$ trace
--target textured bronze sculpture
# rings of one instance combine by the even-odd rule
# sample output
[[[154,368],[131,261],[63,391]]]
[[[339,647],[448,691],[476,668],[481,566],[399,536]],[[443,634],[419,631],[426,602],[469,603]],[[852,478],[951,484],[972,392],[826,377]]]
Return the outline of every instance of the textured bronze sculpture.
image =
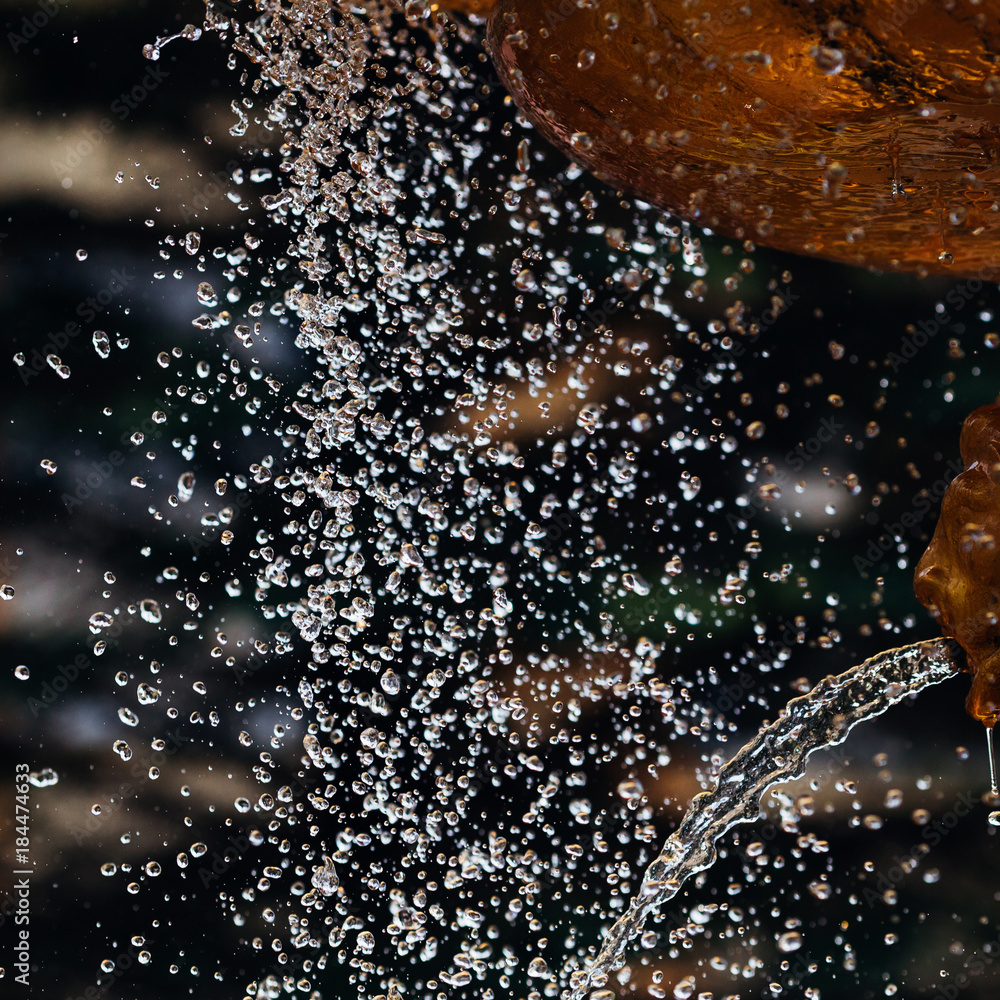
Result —
[[[499,0],[490,16],[487,43],[502,80],[538,131],[608,183],[711,230],[777,248],[882,269],[1000,277],[1000,64],[1000,0],[939,2],[879,0],[852,5],[826,0],[811,2],[679,0]]]

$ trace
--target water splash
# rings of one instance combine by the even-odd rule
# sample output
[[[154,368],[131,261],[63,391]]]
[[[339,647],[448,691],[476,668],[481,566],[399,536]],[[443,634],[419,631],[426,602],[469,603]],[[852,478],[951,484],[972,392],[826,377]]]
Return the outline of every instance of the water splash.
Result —
[[[625,914],[611,927],[593,964],[587,969],[574,973],[564,997],[581,1000],[592,987],[603,987],[608,972],[620,964],[628,944],[641,932],[648,917],[678,893],[689,877],[710,867],[717,858],[716,841],[737,824],[757,821],[761,796],[773,785],[803,776],[809,756],[816,750],[841,744],[856,724],[876,717],[905,698],[954,675],[956,646],[944,639],[920,642],[881,653],[840,674],[828,676],[808,693],[789,702],[777,720],[766,727],[721,769],[715,789],[695,796],[677,830],[668,838],[658,857],[648,867],[640,888]]]
[[[126,892],[153,897],[175,875],[185,899],[214,899],[220,877],[228,891],[233,947],[249,951],[247,995],[275,998],[294,987],[315,996],[422,996],[442,987],[458,998],[554,995],[593,952],[595,928],[580,913],[619,912],[655,853],[654,804],[674,779],[687,779],[670,746],[699,742],[705,755],[736,729],[736,715],[771,698],[764,676],[804,642],[806,626],[766,644],[768,594],[753,595],[752,563],[764,551],[757,535],[769,509],[776,513],[782,480],[756,479],[755,447],[778,453],[787,406],[767,409],[742,390],[756,379],[758,325],[749,259],[724,280],[707,340],[672,303],[704,298],[707,271],[698,240],[688,228],[643,210],[601,203],[575,165],[566,164],[508,120],[509,111],[479,62],[480,40],[473,33],[405,37],[382,5],[259,2],[273,15],[246,25],[225,20],[237,53],[257,67],[230,134],[244,139],[251,183],[274,183],[254,201],[243,232],[178,232],[162,240],[162,259],[199,260],[191,324],[220,349],[242,431],[273,430],[284,448],[241,471],[242,460],[220,447],[208,460],[178,438],[183,462],[158,473],[147,467],[128,492],[177,511],[178,539],[200,560],[145,581],[129,614],[167,639],[175,609],[205,646],[206,678],[185,685],[201,700],[228,672],[255,696],[276,685],[282,718],[262,751],[255,781],[234,783],[220,809],[228,821],[260,823],[224,847],[203,820],[174,863],[167,852],[141,870]],[[685,831],[689,854],[667,854],[638,906],[634,926],[714,859],[713,841],[736,823],[753,819],[764,787],[786,777],[766,745],[722,791],[697,799]],[[229,712],[211,700],[189,705],[169,662],[157,682],[138,684],[132,708],[122,706],[113,751],[142,769],[142,740],[160,713],[183,711],[190,726],[221,726]],[[298,346],[316,367],[309,382],[282,390],[250,350],[281,334],[262,314],[292,323]],[[137,450],[210,375],[209,359],[181,374],[181,349],[157,355],[157,367],[184,381],[164,388],[168,402],[128,439]],[[260,736],[259,707],[275,699],[239,701],[241,751],[251,750]],[[783,586],[809,533],[779,549],[781,569],[756,587]],[[262,608],[251,626],[232,626],[229,603],[249,592]],[[839,717],[828,705],[815,723],[817,744],[840,742],[849,728],[841,712],[832,736],[821,725]],[[99,613],[93,622],[98,656],[122,614]],[[207,868],[216,847],[240,853],[222,876]],[[757,485],[754,501],[730,496],[729,483]],[[815,646],[830,648],[840,631],[824,628]],[[607,966],[619,960],[633,932],[626,931]],[[329,35],[302,27],[330,18]],[[610,305],[606,270],[621,287]],[[887,681],[876,669],[871,683],[883,696]],[[792,297],[770,299],[773,318]],[[212,556],[233,575],[207,571]],[[99,358],[111,341],[94,333]],[[131,683],[125,669],[114,676],[122,689]],[[689,682],[675,672],[697,663]]]

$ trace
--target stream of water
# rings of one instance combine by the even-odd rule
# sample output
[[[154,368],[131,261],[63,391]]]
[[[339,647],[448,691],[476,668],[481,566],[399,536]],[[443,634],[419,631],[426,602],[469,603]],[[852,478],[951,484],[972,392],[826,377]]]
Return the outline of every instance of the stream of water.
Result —
[[[810,754],[842,743],[857,724],[875,718],[900,701],[952,676],[956,669],[953,644],[946,640],[933,640],[885,651],[838,675],[826,677],[808,693],[790,701],[780,715],[722,767],[715,788],[694,798],[676,831],[667,840],[657,858],[648,866],[640,887],[624,915],[609,929],[599,953],[589,969],[573,973],[568,994],[569,1000],[580,1000],[593,988],[592,1000],[611,1000],[615,993],[603,988],[608,973],[620,963],[630,942],[642,932],[648,917],[678,893],[691,876],[710,867],[717,858],[716,841],[738,824],[757,821],[761,796],[774,785],[803,776]]]

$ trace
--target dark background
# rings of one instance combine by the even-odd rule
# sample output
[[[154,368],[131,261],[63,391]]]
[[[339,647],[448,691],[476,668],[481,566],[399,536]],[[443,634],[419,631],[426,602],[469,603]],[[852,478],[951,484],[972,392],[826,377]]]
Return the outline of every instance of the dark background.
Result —
[[[267,340],[246,355],[287,386],[253,416],[233,401],[208,408],[179,402],[139,447],[121,442],[164,404],[164,385],[199,387],[198,360],[219,367],[220,336],[193,327],[200,280],[224,290],[229,261],[212,255],[253,217],[262,235],[261,258],[280,255],[283,235],[270,232],[256,200],[274,186],[232,182],[233,163],[268,163],[228,133],[238,81],[217,38],[172,42],[156,64],[142,58],[142,45],[201,19],[199,5],[64,3],[24,45],[10,37],[42,8],[4,4],[0,67],[0,310],[6,342],[0,448],[0,572],[16,596],[0,605],[0,736],[3,801],[12,805],[15,762],[57,771],[59,784],[32,788],[32,930],[35,996],[80,996],[111,960],[122,996],[242,995],[242,985],[267,966],[218,899],[259,876],[245,858],[210,883],[165,870],[155,893],[131,897],[123,868],[205,842],[211,859],[244,829],[232,801],[261,794],[240,731],[266,749],[276,723],[289,731],[271,750],[281,782],[294,780],[303,730],[275,688],[297,683],[294,668],[232,669],[206,655],[220,626],[235,646],[266,632],[245,554],[193,551],[195,504],[150,515],[154,492],[129,486],[134,475],[164,486],[192,467],[201,481],[235,475],[282,445],[267,429],[309,369],[274,291],[262,314]],[[999,394],[998,360],[986,337],[1000,326],[996,288],[974,291],[906,365],[896,359],[909,325],[929,321],[956,281],[881,275],[754,250],[706,237],[707,291],[680,265],[667,294],[677,316],[698,332],[730,303],[721,279],[734,273],[749,316],[763,316],[776,289],[790,289],[789,308],[753,342],[740,362],[744,380],[684,399],[683,386],[707,352],[633,299],[615,322],[615,334],[651,342],[651,354],[675,352],[688,366],[654,415],[663,438],[707,410],[740,436],[738,451],[721,467],[716,452],[694,453],[686,468],[723,502],[715,518],[752,510],[747,526],[715,549],[701,504],[672,513],[656,542],[646,508],[609,521],[605,538],[656,581],[679,536],[705,590],[757,530],[763,554],[750,558],[753,596],[735,621],[712,629],[679,623],[674,669],[708,705],[740,702],[732,746],[777,712],[800,676],[814,681],[888,647],[934,635],[934,625],[913,598],[909,578],[937,517],[918,492],[940,496],[965,414]],[[921,807],[944,819],[987,787],[982,732],[962,711],[966,680],[956,679],[860,730],[846,747],[850,765],[822,764],[813,828],[831,852],[817,853],[771,825],[767,851],[794,859],[744,894],[742,907],[760,909],[762,939],[782,933],[793,914],[814,932],[808,950],[823,997],[860,995],[852,970],[843,969],[845,936],[857,955],[861,995],[880,995],[882,969],[903,996],[933,996],[940,968],[953,973],[998,934],[996,847],[981,804],[947,831],[915,874],[895,877],[895,859],[925,839],[909,814]],[[110,746],[119,735],[117,671],[129,672],[128,689],[154,676],[153,659],[172,675],[176,727],[136,730],[131,761],[120,761]],[[26,379],[11,357],[41,351],[117,273],[130,278],[102,313],[56,351],[73,374],[64,381],[48,366]],[[155,597],[169,607],[162,629],[137,619],[98,657],[86,622],[92,612]],[[657,817],[658,834],[666,831],[706,768],[706,750],[681,742],[660,796],[673,800]],[[744,850],[763,833],[741,833],[699,891],[718,899],[754,865]],[[735,505],[748,490],[742,460],[764,468],[757,482],[806,480],[804,500],[790,488],[767,507]],[[573,198],[598,192],[598,221],[610,225],[624,213],[613,194],[585,177],[565,181]],[[598,276],[616,265],[601,237],[574,237],[581,260]],[[873,558],[871,545],[906,511],[921,513],[898,547]],[[788,644],[788,662],[765,673],[752,655],[752,615],[766,626],[763,660]],[[597,387],[612,411],[628,417],[641,405],[627,382]],[[656,589],[649,604],[621,602],[619,623],[634,639],[663,593]],[[237,514],[240,527],[272,524],[279,511],[262,493]],[[650,445],[639,454],[643,477],[677,477],[679,468]],[[159,779],[149,780],[150,739],[174,731],[184,748],[164,751]],[[202,572],[212,573],[195,614],[173,594]],[[713,985],[720,993],[763,990],[760,970]],[[196,229],[203,231],[200,257],[158,243]],[[885,872],[900,897],[868,906],[863,897]],[[334,966],[313,983],[335,997],[351,991]],[[104,117],[115,124],[74,167],[67,166]],[[723,663],[722,685],[737,684],[738,700],[710,688],[707,663]],[[825,874],[837,889],[826,904],[808,894],[805,884]],[[996,978],[987,968],[962,995],[993,996]],[[488,136],[503,164],[511,159],[516,132]],[[90,342],[94,327],[109,334],[111,357],[101,360]],[[594,775],[611,790],[628,770],[623,762]],[[533,170],[565,171],[559,155],[542,153]],[[708,954],[699,944],[678,960],[685,973]],[[13,826],[4,820],[5,868],[13,868]],[[591,739],[615,739],[609,720],[595,720]],[[56,682],[82,654],[86,661],[62,692]],[[114,103],[138,85],[147,92],[134,108]],[[889,787],[903,789],[902,808],[881,808]],[[801,465],[786,457],[800,444],[817,455]],[[744,435],[753,419],[768,424],[760,441]],[[181,349],[165,375],[156,355]],[[599,923],[584,919],[580,935],[597,939]],[[501,216],[493,234],[501,249],[509,235]],[[96,464],[101,483],[77,493]],[[866,829],[862,816],[884,815],[879,829]],[[129,957],[149,946],[149,968]],[[226,190],[253,207],[241,215]],[[251,259],[247,288],[263,272]],[[501,120],[502,94],[490,105]]]

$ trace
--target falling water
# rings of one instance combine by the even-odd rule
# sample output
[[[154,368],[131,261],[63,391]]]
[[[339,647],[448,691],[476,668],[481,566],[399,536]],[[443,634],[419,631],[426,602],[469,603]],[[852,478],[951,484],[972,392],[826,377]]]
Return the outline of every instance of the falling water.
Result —
[[[906,609],[888,611],[881,563],[830,592],[843,567],[831,541],[886,513],[924,466],[925,441],[881,451],[896,405],[873,345],[816,344],[789,269],[760,267],[751,243],[707,247],[687,225],[606,190],[519,119],[486,61],[477,24],[437,12],[437,5],[258,0],[254,6],[209,1],[205,25],[151,41],[146,56],[167,65],[178,45],[223,41],[242,80],[229,131],[247,147],[232,180],[236,222],[163,235],[159,253],[178,279],[197,269],[197,290],[175,296],[197,330],[195,351],[168,343],[156,359],[166,402],[123,442],[130,470],[107,475],[158,534],[141,581],[118,574],[85,617],[123,700],[103,748],[161,789],[177,783],[183,825],[151,810],[147,822],[105,805],[102,822],[122,818],[119,844],[101,827],[101,891],[133,907],[137,932],[159,938],[151,971],[198,975],[176,918],[170,935],[154,932],[164,906],[219,904],[220,944],[201,963],[232,997],[237,977],[250,997],[552,997],[600,988],[648,917],[716,859],[716,841],[736,824],[754,821],[765,790],[803,772],[808,755],[954,670],[947,644],[930,641],[880,655],[816,686],[723,767],[715,790],[699,795],[657,858],[666,806],[706,787],[739,725],[806,686],[782,673],[809,645],[808,669],[918,627]],[[281,338],[298,348],[301,368],[281,385],[266,353]],[[93,365],[104,365],[124,339],[93,330]],[[750,906],[726,925],[752,937],[761,924]],[[868,379],[871,398],[854,412],[840,394]],[[46,477],[71,479],[68,457],[40,462]],[[599,933],[631,901],[590,966]],[[141,631],[132,650],[114,641],[132,622]],[[147,739],[164,766],[141,768]],[[789,328],[796,348],[777,356]]]
[[[955,674],[954,646],[945,640],[925,641],[881,653],[840,674],[823,679],[811,692],[789,702],[777,720],[766,727],[721,769],[716,787],[695,797],[676,831],[667,840],[658,857],[649,865],[639,889],[626,912],[607,933],[599,953],[590,968],[571,977],[570,1000],[582,1000],[590,987],[603,986],[607,973],[619,964],[630,941],[641,933],[648,917],[678,893],[689,877],[712,866],[717,857],[715,842],[735,825],[757,821],[761,796],[775,784],[803,776],[810,753],[842,743],[857,724],[879,716],[898,702]],[[612,1000],[612,990],[593,994],[593,1000]]]

